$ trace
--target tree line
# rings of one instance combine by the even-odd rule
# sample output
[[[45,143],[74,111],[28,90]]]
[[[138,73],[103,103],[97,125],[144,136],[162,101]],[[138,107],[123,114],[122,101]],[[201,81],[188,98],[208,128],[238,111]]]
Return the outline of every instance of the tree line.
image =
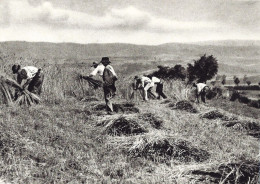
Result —
[[[149,75],[158,77],[167,80],[175,79],[179,79],[185,81],[189,84],[194,83],[192,82],[199,83],[205,83],[209,80],[211,80],[215,75],[217,79],[210,82],[214,86],[217,81],[224,85],[227,83],[227,76],[225,75],[217,75],[218,71],[218,63],[216,58],[212,55],[207,56],[206,54],[205,54],[198,59],[193,61],[193,64],[189,63],[188,64],[187,68],[183,67],[182,65],[178,64],[173,67],[163,66],[161,65],[157,66],[158,70]],[[244,84],[246,84],[250,86],[252,82],[248,79],[247,75],[245,75],[243,79]],[[234,84],[237,86],[240,84],[240,79],[236,76],[234,76],[233,79]],[[258,84],[260,87],[260,82]]]

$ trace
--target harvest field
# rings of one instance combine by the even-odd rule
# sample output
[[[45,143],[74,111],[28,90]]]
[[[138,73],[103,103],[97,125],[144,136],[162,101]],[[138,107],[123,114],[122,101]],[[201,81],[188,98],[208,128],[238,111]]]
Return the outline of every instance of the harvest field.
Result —
[[[85,81],[81,83],[76,80],[78,73],[87,75],[91,70],[90,66],[93,61],[99,61],[101,57],[94,57],[83,60],[63,58],[49,59],[3,55],[0,67],[0,71],[11,77],[11,64],[34,65],[44,70],[45,78],[41,104],[30,107],[23,107],[1,104],[0,115],[0,179],[7,183],[167,183],[249,183],[254,184],[259,181],[259,144],[260,126],[258,109],[245,106],[241,107],[237,102],[231,102],[227,99],[212,99],[206,104],[200,104],[194,103],[191,86],[182,81],[177,80],[165,81],[165,92],[169,98],[165,100],[151,100],[147,102],[142,101],[137,93],[132,100],[130,97],[133,91],[131,85],[133,77],[140,73],[149,73],[157,69],[158,64],[169,64],[173,66],[180,61],[174,59],[162,61],[153,58],[117,57],[110,57],[113,66],[119,77],[117,84],[118,91],[114,100],[116,114],[107,116],[104,104],[102,89],[92,90]]]
[[[258,99],[256,100],[260,99],[260,90],[243,90],[245,91],[240,91],[241,93],[242,94],[247,96],[248,98],[253,99]]]

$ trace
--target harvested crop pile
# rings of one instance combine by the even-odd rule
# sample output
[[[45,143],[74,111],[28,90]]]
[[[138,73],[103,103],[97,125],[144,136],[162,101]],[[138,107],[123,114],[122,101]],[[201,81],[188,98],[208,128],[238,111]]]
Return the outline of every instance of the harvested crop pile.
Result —
[[[23,89],[23,87],[14,80],[10,78],[2,76],[0,76],[0,91],[2,94],[3,103],[9,104],[13,104],[14,103],[18,105],[23,105],[30,106],[34,104],[38,104],[41,100],[36,94],[32,93],[25,89]],[[18,93],[17,92],[18,98],[16,99],[15,100],[12,94],[15,89]]]
[[[232,127],[237,130],[244,131],[249,135],[254,136],[252,137],[260,138],[260,123],[259,123],[252,121],[240,121],[237,120],[233,121],[229,121],[224,123],[223,125],[227,127]]]
[[[160,138],[156,137],[151,137],[147,138],[145,137],[141,137],[140,139],[133,143],[133,145],[129,150],[129,154],[134,157],[144,157],[148,159],[150,159],[154,161],[161,161],[163,162],[168,160],[172,158],[181,162],[189,162],[193,161],[200,162],[207,160],[210,156],[208,152],[204,150],[193,147],[189,142],[181,140],[174,140],[161,137]]]
[[[198,112],[189,101],[184,100],[182,101],[177,102],[173,108],[175,109],[182,110],[193,113],[197,113]],[[174,104],[170,104],[171,106]]]
[[[211,120],[214,119],[220,119],[224,121],[236,120],[238,118],[234,117],[231,117],[227,116],[220,112],[216,110],[215,110],[208,112],[202,115],[202,118],[211,119]]]
[[[118,113],[118,112],[122,112],[125,113],[123,112],[131,113],[129,112],[135,113],[139,113],[140,111],[137,107],[136,108],[134,103],[123,103],[121,104],[113,104],[113,107],[114,111]],[[106,105],[104,104],[98,104],[100,105],[96,105],[94,108],[95,111],[102,111],[106,110]]]
[[[151,113],[144,113],[146,114],[142,114],[138,117],[141,119],[142,119],[147,122],[154,128],[159,129],[161,128],[163,124],[163,120],[160,118]]]
[[[114,119],[110,120],[105,127],[105,132],[109,134],[110,135],[116,136],[127,135],[139,134],[147,132],[149,132],[137,122],[135,120],[125,117],[121,116],[121,117]]]
[[[193,175],[197,175],[200,176],[200,182],[204,181],[203,184],[206,180],[209,183],[221,183],[226,184],[230,183],[242,184],[249,183],[254,184],[258,183],[259,175],[258,177],[259,169],[259,164],[258,162],[250,161],[242,161],[244,162],[236,163],[222,164],[217,168],[214,170],[209,171],[195,170],[191,172]]]

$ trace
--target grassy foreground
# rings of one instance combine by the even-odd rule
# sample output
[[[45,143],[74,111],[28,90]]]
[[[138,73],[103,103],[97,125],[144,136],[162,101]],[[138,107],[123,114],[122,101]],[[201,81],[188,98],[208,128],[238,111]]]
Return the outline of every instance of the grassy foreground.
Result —
[[[115,100],[117,114],[110,116],[105,113],[102,90],[93,91],[89,89],[86,82],[78,83],[75,79],[77,73],[88,74],[90,70],[89,66],[85,64],[68,63],[43,65],[46,78],[44,82],[42,98],[44,103],[30,108],[0,105],[0,182],[15,183],[181,183],[258,183],[259,144],[260,126],[258,109],[253,109],[236,103],[219,100],[214,100],[205,105],[187,102],[190,90],[185,84],[179,81],[165,82],[165,91],[170,99],[164,101],[152,100],[147,103],[137,100],[141,98],[136,94],[133,102],[128,102],[131,94],[131,80],[136,73],[152,69],[149,63],[130,63],[123,65],[116,61],[114,67],[121,79],[117,82],[118,92]],[[0,66],[1,70],[10,75],[11,62],[5,62]],[[22,65],[42,65],[25,60]]]
[[[4,182],[21,183],[222,183],[241,183],[245,182],[254,183],[258,181],[256,168],[259,158],[259,144],[258,139],[245,133],[247,129],[223,126],[226,120],[220,118],[212,119],[202,118],[203,114],[217,108],[206,105],[191,104],[198,112],[192,113],[185,110],[180,110],[172,107],[176,100],[141,102],[135,104],[129,103],[116,99],[119,109],[117,114],[111,116],[107,115],[102,107],[103,101],[97,101],[93,98],[82,101],[71,98],[55,105],[41,105],[25,108],[1,106],[0,115],[0,152],[1,156],[0,163],[0,177]],[[217,109],[227,116],[243,121],[256,121],[256,119],[236,115]],[[120,122],[118,125],[112,124],[125,117],[126,124],[119,130]],[[138,123],[132,127],[131,121]],[[244,178],[246,172],[250,173]]]

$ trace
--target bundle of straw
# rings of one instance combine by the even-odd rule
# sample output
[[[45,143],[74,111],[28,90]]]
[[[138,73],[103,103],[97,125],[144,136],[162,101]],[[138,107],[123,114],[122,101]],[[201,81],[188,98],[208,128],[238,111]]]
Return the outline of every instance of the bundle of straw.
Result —
[[[3,103],[10,104],[12,103],[12,99],[13,99],[12,93],[11,92],[9,87],[8,89],[8,87],[5,83],[1,77],[0,80],[0,91],[2,94],[1,98],[2,96],[3,98],[2,97]]]
[[[88,77],[87,76],[83,78],[88,81],[90,87],[95,88],[93,89],[98,89],[96,88],[102,87],[103,82],[98,80],[92,79],[94,78]]]
[[[23,87],[14,80],[8,77],[2,76],[0,76],[0,90],[5,98],[5,100],[7,103],[8,104],[13,104],[30,106],[34,104],[38,104],[41,100],[36,94],[32,93],[25,89],[23,89]],[[11,87],[20,92],[18,98],[16,99],[13,98]]]
[[[97,89],[103,86],[103,82],[99,80],[96,80],[92,78],[87,76],[83,76],[79,74],[78,73],[77,80],[81,82],[82,78],[86,80],[91,88]]]

